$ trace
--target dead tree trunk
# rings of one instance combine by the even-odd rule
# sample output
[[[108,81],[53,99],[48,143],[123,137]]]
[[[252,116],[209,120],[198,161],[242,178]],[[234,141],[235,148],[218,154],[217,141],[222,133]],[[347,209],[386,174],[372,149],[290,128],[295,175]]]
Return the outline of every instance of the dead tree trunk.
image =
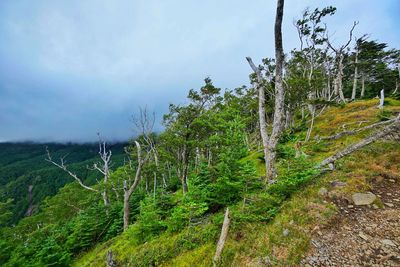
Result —
[[[113,254],[111,249],[109,250],[108,251],[106,257],[106,266],[109,267],[115,267],[117,266],[115,262]]]
[[[129,224],[130,209],[129,204],[130,198],[133,193],[139,184],[139,183],[141,179],[141,173],[142,167],[145,162],[147,158],[147,157],[143,159],[142,156],[141,147],[140,145],[136,140],[135,143],[137,151],[137,166],[134,181],[132,185],[128,185],[128,183],[125,179],[123,186],[124,194],[124,206],[123,211],[124,209],[123,220],[123,227],[125,231],[128,228]]]
[[[384,103],[384,90],[383,88],[380,92],[380,102],[378,106],[378,108],[383,109]]]
[[[396,119],[393,124],[387,126],[382,130],[377,132],[355,144],[349,146],[343,150],[340,151],[322,161],[319,165],[321,167],[327,165],[332,164],[339,159],[355,151],[376,141],[381,138],[389,136],[393,134],[397,134],[400,130],[400,114]]]
[[[230,223],[229,212],[229,208],[226,208],[226,210],[223,223],[219,240],[217,246],[215,254],[213,260],[213,267],[217,266],[218,262],[219,263],[224,246],[228,233]]]
[[[360,97],[363,98],[365,93],[365,76],[366,75],[362,74],[361,79],[361,92]]]
[[[358,75],[358,49],[355,56],[355,67],[354,71],[353,86],[351,100],[355,100],[356,96],[357,85]]]
[[[275,73],[275,100],[274,115],[272,131],[267,149],[268,150],[267,161],[268,165],[267,172],[267,178],[270,182],[275,178],[277,174],[275,166],[276,156],[276,147],[280,136],[282,131],[282,125],[284,113],[284,98],[283,75],[283,68],[284,58],[282,36],[282,25],[284,4],[284,0],[278,0],[277,5],[276,17],[274,30],[275,34],[275,59],[276,64]]]
[[[269,183],[277,176],[275,165],[276,155],[276,147],[283,128],[284,108],[284,98],[283,75],[283,64],[284,58],[282,40],[282,22],[283,16],[284,0],[278,0],[277,7],[275,25],[275,56],[276,60],[275,75],[275,92],[274,115],[271,135],[268,137],[267,130],[267,124],[265,114],[265,95],[264,91],[265,89],[264,80],[260,69],[255,66],[250,57],[246,58],[250,66],[256,74],[257,78],[257,82],[256,83],[259,94],[259,114],[260,130],[263,143],[266,171],[266,178]]]

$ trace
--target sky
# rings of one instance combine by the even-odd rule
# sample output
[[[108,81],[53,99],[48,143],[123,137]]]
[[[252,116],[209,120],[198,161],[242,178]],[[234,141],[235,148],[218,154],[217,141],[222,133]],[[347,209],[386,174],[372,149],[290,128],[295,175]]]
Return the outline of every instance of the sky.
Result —
[[[22,0],[0,0],[0,141],[65,141],[82,142],[96,140],[98,131],[105,138],[112,141],[125,140],[134,135],[132,117],[141,107],[156,112],[159,126],[163,114],[167,112],[169,103],[184,104],[187,90],[201,88],[205,77],[211,77],[215,86],[225,89],[232,89],[249,83],[248,76],[251,71],[245,60],[245,56],[251,56],[255,62],[274,55],[274,38],[273,31],[276,7],[276,1],[268,0],[201,0]],[[332,5],[338,8],[337,13],[326,21],[335,44],[341,44],[348,36],[348,32],[354,21],[360,21],[355,30],[355,37],[370,34],[371,38],[388,43],[390,47],[400,48],[400,0],[351,0],[323,1],[307,0],[303,1],[287,0],[285,4],[283,27],[283,42],[285,53],[299,45],[293,22],[306,7],[314,8]]]

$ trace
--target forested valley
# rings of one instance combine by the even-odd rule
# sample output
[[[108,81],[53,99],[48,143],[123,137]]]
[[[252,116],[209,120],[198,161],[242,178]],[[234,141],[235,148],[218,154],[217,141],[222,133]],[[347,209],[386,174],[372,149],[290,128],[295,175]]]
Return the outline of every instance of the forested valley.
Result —
[[[282,23],[285,14],[284,0],[277,0],[275,25],[264,25],[274,29],[275,58],[242,58],[249,71],[249,85],[226,89],[219,88],[208,76],[200,88],[188,90],[186,104],[171,104],[161,123],[152,111],[139,106],[132,123],[137,135],[125,143],[108,143],[100,134],[98,144],[0,143],[0,266],[299,266],[398,266],[400,259],[400,51],[371,35],[354,36],[358,22],[348,25],[346,41],[338,43],[326,19],[338,11],[332,6],[305,9],[293,22],[298,34],[298,47],[290,51],[284,50]],[[364,252],[351,252],[351,247],[362,247]],[[158,122],[164,126],[162,131],[154,130]],[[355,228],[365,223],[364,219],[369,222],[366,228]],[[386,230],[377,234],[381,225]]]

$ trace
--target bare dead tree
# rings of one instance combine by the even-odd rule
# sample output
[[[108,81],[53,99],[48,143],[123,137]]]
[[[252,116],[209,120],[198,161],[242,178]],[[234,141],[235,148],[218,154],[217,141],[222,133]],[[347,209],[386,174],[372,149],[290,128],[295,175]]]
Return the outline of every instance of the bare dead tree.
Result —
[[[256,74],[256,88],[258,89],[259,97],[259,113],[260,131],[263,143],[266,168],[266,178],[268,182],[273,181],[277,174],[275,166],[276,156],[276,147],[283,128],[284,108],[284,94],[285,92],[283,84],[283,64],[284,58],[282,40],[282,24],[284,4],[284,0],[277,0],[277,6],[276,17],[274,30],[275,34],[275,61],[276,65],[275,70],[275,90],[274,94],[275,98],[274,107],[274,115],[271,135],[268,137],[267,128],[267,124],[265,110],[265,89],[264,78],[260,67],[256,67],[251,58],[246,56],[246,58],[251,68]]]
[[[326,37],[326,41],[328,46],[335,54],[335,59],[337,66],[336,72],[336,76],[334,80],[334,91],[336,96],[339,96],[340,101],[344,103],[346,103],[346,101],[343,92],[343,87],[342,82],[344,74],[343,72],[344,66],[343,62],[345,49],[348,47],[352,39],[353,35],[354,28],[357,26],[358,22],[354,22],[349,34],[349,38],[347,42],[343,45],[337,48],[334,47],[331,43],[329,39],[330,39],[327,32]]]
[[[110,171],[111,161],[112,152],[106,148],[106,142],[101,140],[99,136],[99,154],[102,162],[98,163],[94,163],[92,167],[87,166],[87,168],[91,170],[95,170],[99,172],[103,175],[103,184],[101,190],[84,184],[82,179],[75,173],[68,169],[68,167],[66,164],[66,160],[67,155],[61,157],[59,162],[54,161],[47,146],[46,147],[46,152],[47,156],[46,161],[54,165],[64,171],[76,181],[77,181],[80,186],[89,191],[97,193],[101,195],[103,199],[104,205],[107,207],[110,203],[107,192],[107,188],[110,175]]]

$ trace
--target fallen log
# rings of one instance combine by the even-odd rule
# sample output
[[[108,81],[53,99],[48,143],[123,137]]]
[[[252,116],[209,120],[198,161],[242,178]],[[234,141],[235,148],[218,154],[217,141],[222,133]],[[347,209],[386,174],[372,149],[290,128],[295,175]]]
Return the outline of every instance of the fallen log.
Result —
[[[365,131],[379,126],[388,124],[393,123],[396,119],[397,118],[389,120],[378,122],[364,127],[353,130],[346,130],[334,135],[325,137],[319,137],[319,140],[336,140],[346,135],[353,135],[363,131]]]
[[[393,120],[393,123],[387,126],[380,131],[376,132],[373,134],[357,143],[351,145],[329,157],[322,161],[318,166],[321,167],[326,165],[333,164],[337,160],[349,154],[382,138],[393,138],[397,139],[399,135],[400,129],[400,113],[397,118]]]

